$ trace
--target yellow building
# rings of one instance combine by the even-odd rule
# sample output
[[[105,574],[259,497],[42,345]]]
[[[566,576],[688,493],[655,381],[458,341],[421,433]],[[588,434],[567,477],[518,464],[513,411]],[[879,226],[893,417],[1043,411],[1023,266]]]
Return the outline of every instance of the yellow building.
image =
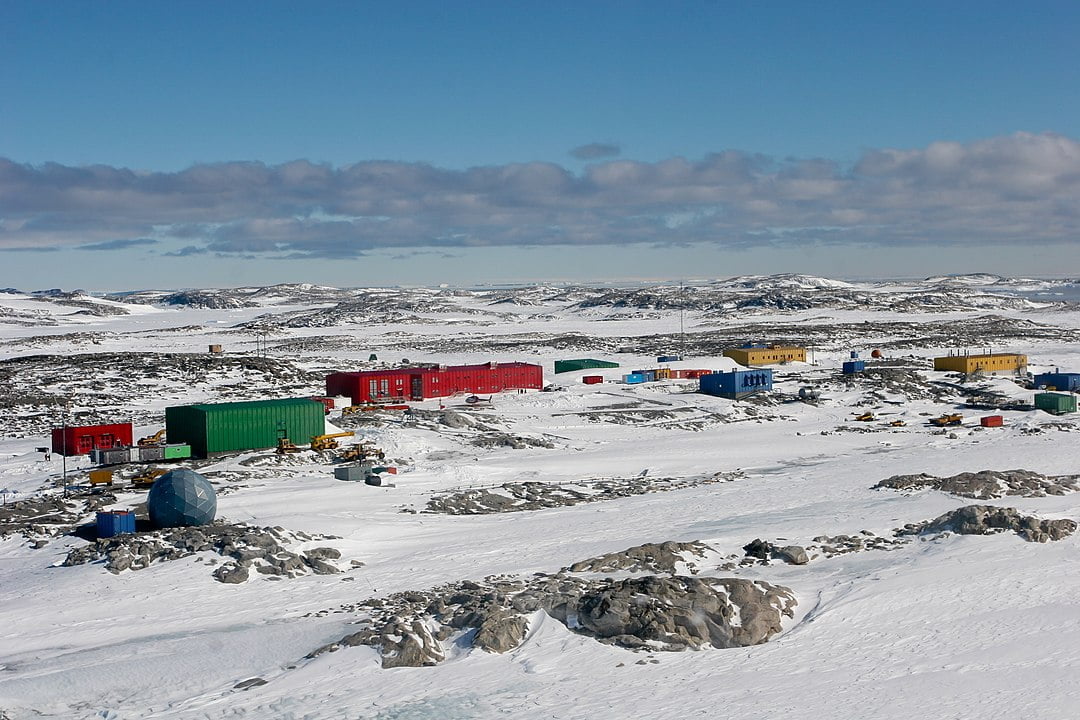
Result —
[[[775,364],[793,361],[806,362],[806,348],[791,346],[771,346],[758,346],[730,349],[724,350],[723,355],[734,360],[738,363],[746,366]]]
[[[1024,354],[990,354],[972,355],[968,354],[944,356],[934,358],[934,370],[960,372],[966,374],[981,371],[985,373],[1006,372],[1015,372],[1023,370],[1027,365],[1027,358]]]

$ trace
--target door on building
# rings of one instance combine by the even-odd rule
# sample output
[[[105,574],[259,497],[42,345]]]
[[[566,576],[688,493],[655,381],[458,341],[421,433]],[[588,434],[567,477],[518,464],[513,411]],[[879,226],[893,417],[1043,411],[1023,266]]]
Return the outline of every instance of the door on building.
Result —
[[[418,375],[413,375],[411,379],[410,393],[413,400],[423,400],[423,388],[422,377]]]

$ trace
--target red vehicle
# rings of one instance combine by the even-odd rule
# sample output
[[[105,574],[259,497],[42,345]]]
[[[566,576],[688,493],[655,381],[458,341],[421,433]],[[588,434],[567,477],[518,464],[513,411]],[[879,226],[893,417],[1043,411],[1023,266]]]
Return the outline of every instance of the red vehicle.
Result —
[[[133,429],[131,423],[83,426],[70,426],[52,429],[52,452],[61,455],[72,456],[88,454],[92,449],[105,449],[133,445]]]
[[[447,397],[460,393],[479,393],[488,394],[517,389],[540,389],[543,384],[543,366],[517,362],[507,363],[491,363],[456,366],[433,365],[372,371],[334,373],[326,377],[327,395],[348,395],[355,405],[372,402],[419,400],[428,398]]]

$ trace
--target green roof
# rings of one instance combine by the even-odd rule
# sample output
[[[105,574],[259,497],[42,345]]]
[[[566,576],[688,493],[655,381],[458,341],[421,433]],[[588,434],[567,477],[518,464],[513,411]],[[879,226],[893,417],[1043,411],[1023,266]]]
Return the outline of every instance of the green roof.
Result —
[[[223,403],[211,403],[193,404],[185,407],[193,408],[205,411],[219,411],[249,408],[270,407],[281,407],[299,405],[310,403],[322,404],[321,402],[305,398],[286,398],[284,399],[277,399],[250,401],[243,401]]]

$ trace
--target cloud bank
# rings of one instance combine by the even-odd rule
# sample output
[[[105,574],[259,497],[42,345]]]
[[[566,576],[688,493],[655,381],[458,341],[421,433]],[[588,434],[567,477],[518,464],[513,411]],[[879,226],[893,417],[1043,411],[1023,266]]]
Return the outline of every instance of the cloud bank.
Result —
[[[541,162],[452,170],[411,163],[363,162],[338,168],[301,160],[271,167],[257,162],[204,163],[176,173],[145,172],[107,166],[71,167],[50,163],[34,167],[0,158],[0,250],[86,249],[195,255],[204,253],[287,258],[352,258],[373,250],[438,249],[485,246],[672,244],[712,243],[729,249],[825,242],[920,246],[931,252],[934,245],[1075,242],[1080,225],[1080,142],[1060,135],[1019,133],[970,143],[938,142],[920,150],[868,150],[852,167],[821,159],[780,159],[737,151],[723,151],[693,162],[679,157],[651,163],[621,159],[591,164],[579,175],[555,164]]]

